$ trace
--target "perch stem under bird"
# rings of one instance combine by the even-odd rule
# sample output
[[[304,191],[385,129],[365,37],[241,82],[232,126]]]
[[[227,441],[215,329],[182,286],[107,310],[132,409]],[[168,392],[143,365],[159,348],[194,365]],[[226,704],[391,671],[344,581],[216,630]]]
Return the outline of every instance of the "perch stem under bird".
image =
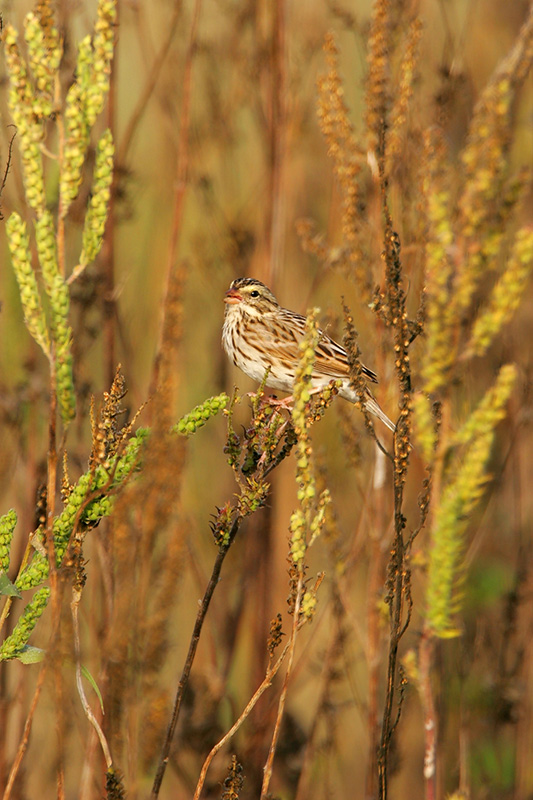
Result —
[[[292,393],[299,356],[298,346],[305,334],[305,317],[281,306],[266,285],[253,278],[238,278],[232,282],[224,298],[226,306],[222,337],[223,347],[234,364],[253,380],[261,383],[268,369],[266,387]],[[397,428],[381,408],[369,389],[365,387],[364,396],[360,397],[350,384],[350,367],[346,350],[321,330],[320,339],[317,345],[311,383],[312,390],[319,391],[327,386],[333,380],[340,381],[339,394],[351,403],[361,401],[366,409],[382,421],[391,431]],[[378,383],[376,373],[361,364],[362,375],[373,383]]]

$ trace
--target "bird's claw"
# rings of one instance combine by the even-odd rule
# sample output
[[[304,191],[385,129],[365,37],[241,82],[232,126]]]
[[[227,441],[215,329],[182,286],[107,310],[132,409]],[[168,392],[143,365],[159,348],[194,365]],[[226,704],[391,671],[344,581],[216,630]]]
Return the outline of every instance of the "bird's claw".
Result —
[[[270,395],[266,396],[258,392],[248,392],[246,395],[254,401],[258,402],[258,406],[264,405],[268,405],[272,407],[283,408],[291,411],[294,400],[295,399],[291,396],[279,400],[275,395]]]

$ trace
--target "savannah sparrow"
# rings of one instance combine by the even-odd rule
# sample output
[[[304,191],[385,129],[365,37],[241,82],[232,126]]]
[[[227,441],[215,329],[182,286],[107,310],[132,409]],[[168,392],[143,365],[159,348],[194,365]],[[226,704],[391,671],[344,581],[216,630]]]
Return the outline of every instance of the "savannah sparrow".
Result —
[[[299,358],[298,345],[305,333],[305,317],[280,306],[273,294],[264,284],[254,278],[238,278],[232,282],[224,298],[226,305],[222,338],[223,346],[233,363],[255,381],[262,382],[267,369],[271,368],[267,380],[267,387],[291,393]],[[311,379],[313,390],[321,390],[333,380],[343,380],[338,394],[354,404],[358,398],[349,381],[349,366],[346,350],[322,331],[316,351],[316,358]],[[394,431],[396,425],[385,415],[368,388],[363,399],[366,409],[377,417],[389,428]],[[363,365],[362,374],[372,382],[377,383],[377,375]]]

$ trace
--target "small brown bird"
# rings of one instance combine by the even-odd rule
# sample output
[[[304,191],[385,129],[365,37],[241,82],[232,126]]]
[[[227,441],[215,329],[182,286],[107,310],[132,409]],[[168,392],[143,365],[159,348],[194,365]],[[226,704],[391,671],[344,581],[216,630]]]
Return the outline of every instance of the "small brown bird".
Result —
[[[267,387],[290,393],[292,392],[299,355],[298,346],[305,333],[305,317],[280,306],[273,294],[262,282],[252,278],[238,278],[232,282],[224,298],[226,305],[222,337],[223,346],[233,363],[255,381],[261,382],[269,368]],[[317,391],[325,387],[333,380],[342,380],[339,395],[354,404],[358,398],[349,381],[349,367],[346,349],[320,330],[321,337],[316,350],[316,358],[311,378],[311,386]],[[363,400],[366,408],[394,432],[396,427],[383,411],[367,388]],[[363,365],[363,375],[376,384],[378,376]]]

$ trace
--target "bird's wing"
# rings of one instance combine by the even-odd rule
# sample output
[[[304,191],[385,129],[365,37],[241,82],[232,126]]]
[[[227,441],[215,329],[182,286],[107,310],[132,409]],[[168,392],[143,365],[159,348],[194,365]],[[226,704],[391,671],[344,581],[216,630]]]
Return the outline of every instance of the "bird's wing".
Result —
[[[263,323],[265,327],[265,335],[269,337],[268,348],[281,359],[287,362],[298,362],[300,355],[298,346],[305,333],[305,317],[285,309],[281,310],[267,319],[263,316]],[[320,331],[321,336],[316,349],[316,358],[314,371],[320,375],[331,377],[331,379],[349,377],[349,365],[346,351],[343,347],[322,331]],[[377,383],[377,376],[373,371],[362,365],[363,375],[373,382]]]

